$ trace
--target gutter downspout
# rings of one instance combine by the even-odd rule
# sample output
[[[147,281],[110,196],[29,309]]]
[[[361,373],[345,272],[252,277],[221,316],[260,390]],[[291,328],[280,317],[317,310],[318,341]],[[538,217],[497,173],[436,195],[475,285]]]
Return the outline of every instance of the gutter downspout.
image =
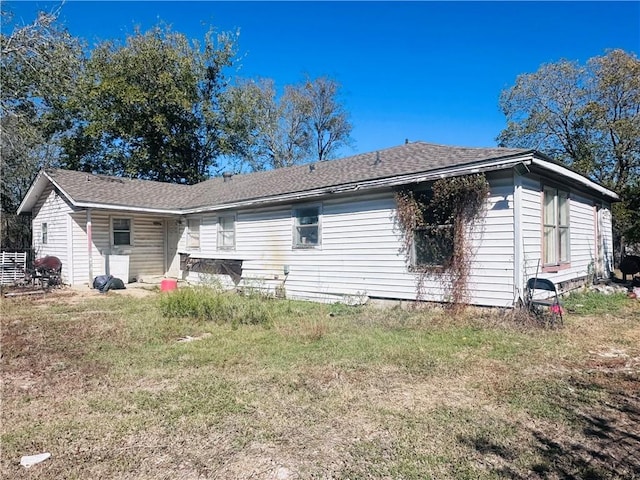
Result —
[[[519,173],[518,168],[513,168],[514,202],[513,212],[514,218],[514,268],[513,272],[514,292],[514,306],[517,306],[519,300],[523,299],[523,274],[524,252],[522,229],[522,175]]]
[[[86,212],[87,244],[88,262],[88,273],[89,277],[88,282],[89,288],[92,288],[93,284],[93,273],[92,242],[92,228],[91,209],[87,209]]]

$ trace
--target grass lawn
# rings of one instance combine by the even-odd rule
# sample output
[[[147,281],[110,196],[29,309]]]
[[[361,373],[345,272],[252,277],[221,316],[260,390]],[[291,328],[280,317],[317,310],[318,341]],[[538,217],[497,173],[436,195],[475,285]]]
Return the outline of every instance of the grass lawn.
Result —
[[[454,317],[440,309],[404,310],[241,298],[211,298],[190,315],[193,298],[173,301],[168,294],[151,293],[141,298],[118,292],[81,294],[63,289],[44,298],[2,299],[2,411],[0,476],[4,478],[155,479],[490,479],[499,478],[536,479],[640,479],[640,302],[621,296],[575,295],[564,302],[569,311],[562,329],[545,329],[523,324],[507,313],[473,309]],[[50,451],[51,458],[28,469],[19,465],[21,456]]]

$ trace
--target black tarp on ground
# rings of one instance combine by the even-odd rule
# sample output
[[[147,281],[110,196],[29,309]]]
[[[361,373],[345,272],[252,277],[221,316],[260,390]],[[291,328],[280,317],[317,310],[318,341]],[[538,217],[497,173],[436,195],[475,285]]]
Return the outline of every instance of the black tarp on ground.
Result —
[[[101,293],[105,293],[109,290],[117,290],[126,289],[123,281],[110,275],[101,275],[94,278],[93,284],[93,288],[98,289]]]

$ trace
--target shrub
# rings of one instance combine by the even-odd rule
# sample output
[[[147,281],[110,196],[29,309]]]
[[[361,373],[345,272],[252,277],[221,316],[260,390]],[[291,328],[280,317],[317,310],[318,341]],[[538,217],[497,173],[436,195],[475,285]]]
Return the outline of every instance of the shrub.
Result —
[[[172,318],[187,317],[222,323],[229,323],[233,325],[244,325],[267,324],[271,321],[272,313],[266,300],[257,296],[246,297],[230,293],[224,293],[202,287],[195,287],[191,288],[183,288],[160,296],[159,307],[163,316]]]

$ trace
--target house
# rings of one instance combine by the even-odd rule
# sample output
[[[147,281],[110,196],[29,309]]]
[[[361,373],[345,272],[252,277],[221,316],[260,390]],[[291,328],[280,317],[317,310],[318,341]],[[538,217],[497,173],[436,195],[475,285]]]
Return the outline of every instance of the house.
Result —
[[[437,179],[483,172],[490,186],[483,217],[469,232],[472,252],[468,283],[471,304],[510,308],[522,297],[527,277],[546,277],[564,289],[598,277],[608,277],[612,267],[611,203],[619,200],[616,194],[534,150],[499,148],[464,148],[417,142],[331,161],[240,175],[226,175],[190,186],[114,177],[57,169],[40,171],[19,207],[19,213],[32,215],[33,244],[38,256],[54,255],[62,259],[65,284],[90,284],[95,276],[109,273],[129,281],[160,276],[265,289],[282,296],[328,302],[359,298],[446,301],[447,295],[437,269],[417,281],[420,255],[407,255],[398,226],[395,195],[398,189],[428,190]]]

